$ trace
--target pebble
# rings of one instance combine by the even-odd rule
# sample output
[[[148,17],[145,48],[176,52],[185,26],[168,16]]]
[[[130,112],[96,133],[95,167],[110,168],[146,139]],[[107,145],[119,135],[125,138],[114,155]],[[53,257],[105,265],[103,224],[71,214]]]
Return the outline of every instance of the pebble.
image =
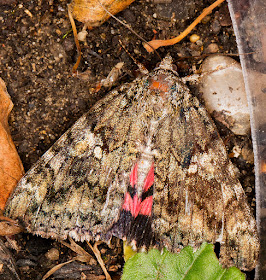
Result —
[[[246,96],[242,71],[240,64],[230,57],[219,55],[212,55],[204,60],[202,67],[202,78],[200,84],[200,91],[202,92],[206,107],[209,112],[214,115],[214,117],[228,127],[234,133],[238,135],[245,135],[249,133],[250,129],[250,118],[248,104]]]
[[[211,29],[213,33],[218,34],[220,32],[221,28],[221,26],[218,20],[219,19],[214,19],[214,20],[211,25]]]
[[[206,49],[206,52],[209,53],[217,53],[219,50],[219,46],[215,43],[211,43],[211,45],[210,43]]]
[[[190,39],[190,42],[194,43],[198,41],[200,38],[200,36],[196,34],[192,34],[189,39]]]
[[[85,42],[86,41],[86,37],[88,34],[89,33],[85,30],[81,30],[83,31],[80,31],[77,35],[79,41]]]
[[[52,260],[50,261],[55,261],[59,259],[59,254],[60,256],[58,249],[54,248],[51,248],[45,255],[47,259]]]

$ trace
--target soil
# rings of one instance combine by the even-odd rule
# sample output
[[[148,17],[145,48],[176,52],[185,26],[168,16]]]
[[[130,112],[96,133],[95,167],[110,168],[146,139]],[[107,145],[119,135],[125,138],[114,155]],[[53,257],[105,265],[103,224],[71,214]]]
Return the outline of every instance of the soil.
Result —
[[[102,25],[89,31],[85,42],[81,42],[82,58],[77,75],[72,75],[72,68],[77,58],[77,52],[67,11],[67,1],[34,1],[0,0],[1,43],[0,56],[0,76],[5,81],[14,105],[10,120],[10,127],[13,138],[26,171],[30,168],[51,145],[83,114],[110,90],[102,87],[99,91],[95,90],[100,81],[107,76],[113,67],[119,62],[124,62],[123,72],[114,86],[134,80],[138,72],[138,67],[120,44],[120,39],[127,50],[136,60],[142,63],[150,70],[169,52],[172,56],[181,76],[191,74],[200,69],[201,62],[208,53],[217,52],[228,54],[237,54],[237,49],[234,34],[226,3],[224,3],[191,32],[200,35],[200,41],[193,43],[189,41],[189,36],[176,45],[158,49],[158,54],[146,52],[140,39],[113,18]],[[209,6],[213,1],[192,0],[186,1],[179,0],[167,1],[140,1],[135,2],[128,8],[117,15],[119,19],[127,22],[133,30],[146,40],[151,40],[154,36],[159,39],[169,38],[175,36],[185,29],[205,7]],[[13,255],[17,271],[21,279],[41,279],[46,272],[57,264],[72,259],[76,254],[58,242],[44,239],[24,233],[15,237],[16,244],[21,250],[10,249]],[[102,279],[102,270],[96,262],[86,263],[75,261],[65,266],[54,274],[50,279]],[[113,250],[104,245],[100,245],[105,264],[113,279],[120,279],[123,263],[121,242]],[[253,165],[242,159],[232,159],[240,170],[240,180],[247,193],[249,201],[254,208],[254,182]],[[218,127],[230,153],[235,145],[245,142],[241,146],[251,147],[250,136],[236,137],[218,123]],[[59,256],[55,261],[46,254],[51,248],[58,250]],[[83,24],[76,21],[78,31],[82,30]],[[82,245],[89,253],[93,254],[87,245]]]

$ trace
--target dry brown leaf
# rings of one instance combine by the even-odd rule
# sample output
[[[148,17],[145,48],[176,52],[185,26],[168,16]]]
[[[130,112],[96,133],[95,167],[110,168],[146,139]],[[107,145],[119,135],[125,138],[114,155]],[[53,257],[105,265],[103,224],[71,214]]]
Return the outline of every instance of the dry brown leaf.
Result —
[[[13,104],[7,91],[4,81],[0,77],[0,179],[0,210],[4,209],[6,202],[11,192],[12,192],[18,181],[24,174],[24,170],[23,166],[11,137],[8,125],[8,118],[11,111],[13,107]]]
[[[99,26],[103,23],[110,18],[110,14],[105,10],[107,10],[113,15],[114,15],[121,11],[130,5],[135,0],[72,0],[69,7],[74,18],[79,21],[85,23],[88,28],[90,29],[94,27]]]

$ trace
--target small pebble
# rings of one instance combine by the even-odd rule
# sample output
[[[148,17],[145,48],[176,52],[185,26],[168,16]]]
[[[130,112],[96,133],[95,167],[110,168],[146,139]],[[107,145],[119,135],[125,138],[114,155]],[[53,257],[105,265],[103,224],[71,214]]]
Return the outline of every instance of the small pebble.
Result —
[[[60,29],[56,29],[56,31],[57,35],[61,36],[62,34],[61,30]]]
[[[252,188],[251,187],[247,187],[245,190],[246,193],[251,193],[252,192]]]
[[[221,26],[218,20],[219,19],[214,19],[214,20],[211,25],[211,29],[213,33],[218,34],[220,32],[221,28]]]
[[[58,249],[54,248],[51,249],[45,254],[46,258],[52,261],[55,261],[59,259],[59,253]]]
[[[215,43],[211,43],[211,45],[210,43],[206,49],[206,52],[209,53],[217,53],[219,50],[219,48],[217,44]]]
[[[198,40],[196,43],[197,46],[203,46],[203,41],[202,40]]]
[[[196,34],[192,34],[190,37],[190,42],[194,43],[198,41],[200,38],[200,36]]]
[[[234,146],[232,152],[233,156],[236,158],[238,158],[241,154],[241,148],[238,146]]]
[[[86,41],[86,37],[88,33],[86,30],[81,30],[83,31],[79,32],[77,36],[79,41],[85,42]]]
[[[246,135],[250,130],[250,119],[249,112],[242,71],[240,64],[233,59],[227,56],[217,55],[212,55],[204,60],[202,67],[202,77],[200,86],[200,90],[203,94],[203,98],[205,102],[206,107],[211,114],[215,115],[215,117],[230,129],[237,135]]]

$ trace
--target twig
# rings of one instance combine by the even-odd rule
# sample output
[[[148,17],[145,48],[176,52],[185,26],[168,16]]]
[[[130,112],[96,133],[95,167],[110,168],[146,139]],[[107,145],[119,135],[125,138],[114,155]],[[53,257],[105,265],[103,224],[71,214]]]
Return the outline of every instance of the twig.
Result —
[[[74,257],[74,258],[66,262],[56,265],[52,268],[43,276],[42,280],[46,280],[48,278],[54,273],[65,265],[70,263],[78,259],[76,258],[78,257]]]
[[[77,69],[81,60],[81,49],[79,44],[77,32],[75,22],[72,15],[72,12],[71,12],[69,4],[68,5],[68,14],[71,24],[73,31],[74,38],[78,53],[78,58],[75,64],[72,69],[72,73],[75,74],[77,73]]]
[[[97,260],[101,267],[104,273],[107,280],[112,280],[108,272],[102,259],[101,254],[97,247],[101,242],[95,242],[94,246],[92,248],[92,245],[87,240],[87,243],[91,249],[94,253],[97,259]]]
[[[152,50],[153,51],[156,53],[159,58],[160,60],[161,58],[159,54],[156,50],[151,44],[150,46],[150,42],[148,42],[136,32],[127,24],[122,21],[115,16],[106,9],[99,0],[98,1],[99,3],[104,10],[113,18],[128,29],[136,36],[141,40],[145,43],[144,44],[149,46]]]

